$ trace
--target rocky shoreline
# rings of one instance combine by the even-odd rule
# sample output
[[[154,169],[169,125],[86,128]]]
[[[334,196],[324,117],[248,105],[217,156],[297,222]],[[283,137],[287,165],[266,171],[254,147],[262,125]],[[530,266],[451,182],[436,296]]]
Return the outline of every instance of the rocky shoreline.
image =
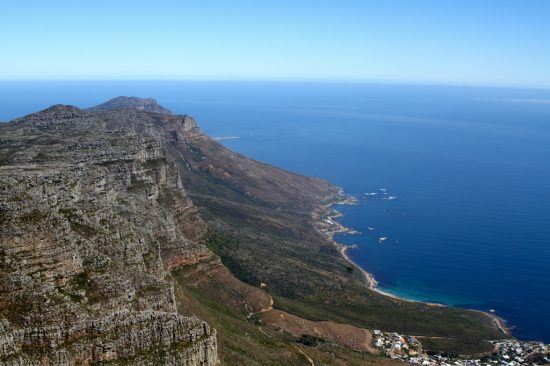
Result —
[[[362,233],[347,227],[336,220],[344,215],[331,207],[337,205],[356,205],[358,201],[356,197],[352,196],[346,196],[342,188],[339,188],[338,193],[333,196],[326,197],[326,203],[318,206],[313,211],[312,216],[316,229],[322,234],[336,247],[340,254],[350,265],[358,270],[361,274],[367,287],[384,295],[396,298],[395,296],[383,292],[377,289],[378,283],[372,274],[363,269],[350,258],[347,253],[348,250],[357,248],[357,244],[347,245],[337,242],[333,237],[338,234],[358,235]]]
[[[549,347],[541,342],[531,342],[512,339],[512,340],[494,340],[496,356],[486,360],[487,357],[459,359],[452,360],[440,355],[422,355],[421,352],[411,353],[400,351],[402,345],[391,344],[390,349],[383,349],[382,344],[379,348],[389,357],[409,362],[413,364],[430,365],[436,365],[451,364],[460,366],[499,365],[507,365],[516,366],[532,364],[531,359],[536,355],[540,355],[541,359],[549,361],[550,357],[548,353]],[[346,196],[343,189],[339,188],[338,193],[325,198],[325,203],[318,206],[313,210],[312,215],[315,228],[329,240],[337,249],[340,254],[347,262],[361,273],[365,284],[368,288],[383,295],[404,301],[413,302],[420,302],[416,300],[402,298],[385,292],[377,288],[378,283],[372,274],[363,269],[350,258],[347,253],[348,250],[357,248],[357,244],[347,245],[338,242],[333,238],[337,234],[342,233],[350,235],[356,235],[361,233],[345,226],[336,220],[344,215],[332,207],[336,205],[357,205],[357,199],[352,196]],[[491,313],[475,310],[487,316],[494,322],[495,326],[508,336],[513,338],[513,335],[503,319]],[[418,342],[415,337],[396,334],[388,332],[398,339],[411,339],[411,341]],[[422,302],[431,306],[447,306],[439,303]],[[394,346],[398,348],[397,352]]]
[[[341,255],[346,261],[360,272],[364,278],[367,287],[383,295],[404,301],[413,302],[421,302],[433,306],[447,306],[443,304],[416,300],[401,297],[381,290],[377,287],[378,283],[373,275],[365,270],[351,259],[347,253],[348,249],[354,249],[358,247],[356,244],[346,245],[338,242],[334,239],[334,235],[341,233],[351,235],[357,235],[362,233],[345,226],[336,220],[344,215],[331,207],[337,205],[356,205],[358,201],[356,197],[352,196],[346,196],[342,188],[339,188],[338,194],[332,197],[326,197],[328,203],[318,206],[313,212],[312,216],[317,230],[325,236],[329,241],[335,245]],[[497,327],[503,331],[507,335],[511,336],[511,331],[507,328],[503,319],[493,314],[481,311],[473,310],[484,314],[492,319]]]

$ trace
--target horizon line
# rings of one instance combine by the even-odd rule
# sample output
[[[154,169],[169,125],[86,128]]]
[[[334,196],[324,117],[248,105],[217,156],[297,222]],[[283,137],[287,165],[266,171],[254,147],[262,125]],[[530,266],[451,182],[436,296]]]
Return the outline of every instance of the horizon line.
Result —
[[[177,77],[173,78],[18,78],[0,78],[0,83],[19,82],[209,82],[232,83],[291,83],[330,84],[357,84],[390,85],[423,86],[438,86],[494,88],[508,88],[525,89],[550,90],[550,85],[541,85],[486,82],[481,82],[477,83],[473,82],[437,81],[406,80],[384,79],[330,79],[308,78],[207,78],[193,78]]]

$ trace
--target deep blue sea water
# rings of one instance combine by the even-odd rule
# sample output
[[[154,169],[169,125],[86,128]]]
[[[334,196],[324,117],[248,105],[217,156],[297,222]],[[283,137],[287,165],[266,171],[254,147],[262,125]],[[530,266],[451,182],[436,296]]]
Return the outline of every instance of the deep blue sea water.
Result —
[[[518,338],[550,341],[550,90],[427,86],[343,84],[177,82],[0,82],[0,120],[6,121],[58,103],[88,107],[119,95],[154,97],[162,104],[176,112],[194,115],[204,130],[212,136],[240,136],[233,140],[222,140],[228,147],[257,159],[301,173],[326,178],[360,198],[359,206],[339,207],[344,213],[343,223],[364,233],[359,236],[339,236],[339,240],[360,245],[349,254],[358,263],[374,275],[384,290],[404,297],[484,310],[493,309],[509,323]],[[393,200],[384,200],[381,189],[387,189],[388,196],[398,196]],[[367,191],[379,194],[365,197]],[[379,237],[388,237],[381,245]]]

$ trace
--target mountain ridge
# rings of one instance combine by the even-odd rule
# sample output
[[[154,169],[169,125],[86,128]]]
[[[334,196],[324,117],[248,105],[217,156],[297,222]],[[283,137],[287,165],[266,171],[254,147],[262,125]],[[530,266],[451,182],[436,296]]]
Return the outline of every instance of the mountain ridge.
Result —
[[[134,109],[140,111],[154,112],[155,113],[172,114],[171,111],[158,104],[158,102],[153,98],[149,98],[145,99],[136,97],[119,96],[109,100],[106,102],[90,108],[88,108],[89,111],[94,112],[117,109]]]
[[[381,328],[428,336],[432,350],[485,350],[484,340],[502,336],[485,315],[453,308],[437,308],[390,299],[365,288],[360,275],[349,266],[330,241],[315,229],[312,212],[344,196],[341,190],[325,180],[302,176],[251,159],[229,150],[202,132],[193,117],[145,110],[144,103],[154,110],[166,110],[153,99],[124,98],[84,110],[71,106],[57,105],[0,126],[0,179],[4,188],[0,216],[3,221],[1,246],[5,268],[18,264],[18,270],[0,274],[0,286],[36,275],[39,295],[56,300],[50,317],[35,321],[35,328],[47,327],[68,304],[77,320],[93,298],[97,320],[114,305],[128,312],[130,319],[139,319],[163,308],[157,328],[173,327],[167,317],[185,325],[183,318],[199,314],[217,330],[197,319],[188,323],[203,327],[203,335],[190,337],[191,348],[178,348],[182,345],[147,336],[152,342],[133,346],[134,353],[128,353],[123,339],[112,338],[109,348],[90,350],[87,337],[77,337],[80,350],[73,350],[58,338],[29,353],[32,338],[20,340],[0,356],[23,364],[46,357],[61,362],[89,357],[93,361],[146,363],[153,358],[171,364],[216,364],[219,358],[224,363],[257,364],[259,355],[270,362],[300,363],[303,357],[293,342],[269,329],[296,329],[295,325],[277,323],[281,316],[307,326],[301,329],[314,337],[317,321],[353,324],[347,331],[366,335],[369,329]],[[328,352],[346,364],[390,364],[388,360],[349,351],[349,343],[330,333],[324,345],[306,351],[323,363]],[[0,310],[7,318],[0,340],[10,345],[15,334],[28,328],[25,316],[10,314],[10,306],[17,302],[25,304],[35,295],[21,286],[17,295],[0,293]],[[43,245],[22,247],[20,233],[28,229],[28,243],[44,238],[33,226],[62,227],[63,236],[47,235]],[[89,260],[72,262],[67,259],[84,253],[94,253],[106,263]],[[67,242],[66,256],[49,255],[60,240]],[[54,266],[32,261],[46,247],[45,256]],[[120,262],[137,270],[132,277],[116,265]],[[456,344],[436,344],[442,337],[456,340]],[[97,341],[110,336],[108,331],[95,335]],[[172,339],[184,339],[185,332],[177,331]],[[135,287],[129,302],[125,289]],[[113,291],[110,297],[99,296],[105,289]],[[268,311],[271,301],[279,313]],[[107,242],[111,251],[102,253]],[[269,342],[271,349],[258,346]],[[242,335],[259,333],[252,338]],[[151,289],[146,283],[157,283]]]

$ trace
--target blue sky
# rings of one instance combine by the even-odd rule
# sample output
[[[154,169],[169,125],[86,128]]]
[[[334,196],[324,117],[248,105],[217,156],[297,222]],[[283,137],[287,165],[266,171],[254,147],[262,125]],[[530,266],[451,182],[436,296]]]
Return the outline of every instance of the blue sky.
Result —
[[[550,1],[544,0],[310,0],[152,1],[103,1],[50,1],[1,0],[0,5],[0,79],[163,79],[371,81],[511,85],[550,87]]]

